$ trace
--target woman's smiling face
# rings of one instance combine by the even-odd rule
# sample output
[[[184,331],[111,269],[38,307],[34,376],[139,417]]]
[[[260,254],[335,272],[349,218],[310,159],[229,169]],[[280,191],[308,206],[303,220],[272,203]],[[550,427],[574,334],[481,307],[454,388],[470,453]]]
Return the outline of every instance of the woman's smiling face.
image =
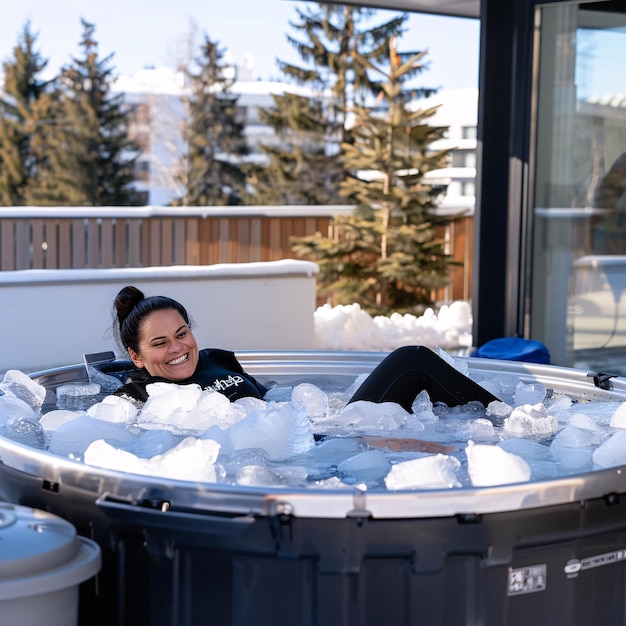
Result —
[[[139,332],[138,352],[128,348],[129,354],[133,362],[137,367],[146,369],[150,375],[162,377],[174,381],[183,380],[190,377],[195,371],[199,359],[198,348],[195,338],[189,327],[178,311],[172,309],[156,310],[146,316],[140,325]]]

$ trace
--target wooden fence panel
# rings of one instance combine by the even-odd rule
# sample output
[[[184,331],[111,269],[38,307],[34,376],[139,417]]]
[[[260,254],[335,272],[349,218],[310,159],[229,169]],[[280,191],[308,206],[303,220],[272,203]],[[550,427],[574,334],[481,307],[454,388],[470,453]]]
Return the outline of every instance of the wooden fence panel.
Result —
[[[294,257],[291,247],[293,238],[312,235],[318,232],[326,236],[334,236],[333,218],[328,214],[299,216],[295,210],[291,213],[269,211],[265,214],[225,211],[208,214],[133,216],[130,211],[122,216],[80,216],[38,217],[24,218],[11,216],[0,218],[0,271],[32,269],[168,266],[271,261]],[[473,217],[468,216],[440,231],[439,235],[446,238],[449,254],[462,265],[451,268],[449,285],[433,294],[438,302],[470,299],[472,286]]]
[[[32,264],[33,268],[46,268],[45,257],[45,248],[47,247],[47,243],[45,239],[45,220],[37,219],[32,222],[32,247],[33,251],[32,256]]]
[[[15,270],[16,268],[15,262],[16,242],[17,238],[16,234],[15,221],[11,219],[0,220],[0,261],[2,269],[11,270]]]

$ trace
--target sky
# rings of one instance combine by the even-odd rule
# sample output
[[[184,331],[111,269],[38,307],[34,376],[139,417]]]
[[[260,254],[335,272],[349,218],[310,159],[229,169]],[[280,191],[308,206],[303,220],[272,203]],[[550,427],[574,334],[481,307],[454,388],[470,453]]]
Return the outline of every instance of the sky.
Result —
[[[299,57],[286,40],[290,21],[296,18],[295,2],[284,0],[110,0],[90,4],[82,0],[0,0],[0,62],[9,59],[25,23],[30,19],[32,31],[38,35],[36,48],[49,62],[49,75],[54,75],[61,66],[70,62],[72,56],[79,56],[78,44],[82,33],[81,17],[96,26],[95,37],[99,44],[99,53],[103,56],[113,53],[112,64],[117,75],[130,75],[146,67],[176,66],[177,59],[184,58],[191,33],[206,34],[221,45],[240,64],[249,50],[254,58],[254,77],[264,79],[281,77],[274,60],[278,57],[283,60],[300,63]],[[417,83],[421,86],[448,89],[476,87],[478,80],[479,20],[417,14],[412,14],[407,24],[408,30],[399,46],[401,50],[427,50],[429,66]],[[380,19],[393,14],[388,11],[379,11]]]

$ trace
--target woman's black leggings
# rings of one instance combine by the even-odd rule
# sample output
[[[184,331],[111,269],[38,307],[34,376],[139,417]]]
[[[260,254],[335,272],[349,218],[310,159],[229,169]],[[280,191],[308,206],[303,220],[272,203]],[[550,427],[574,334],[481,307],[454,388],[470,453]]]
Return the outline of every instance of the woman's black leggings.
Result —
[[[442,402],[449,406],[455,406],[478,400],[485,406],[499,399],[454,368],[433,351],[423,346],[406,346],[395,350],[380,363],[357,390],[349,402],[362,400],[376,402],[394,402],[399,404],[409,412],[416,397],[421,390],[426,390],[432,402]]]

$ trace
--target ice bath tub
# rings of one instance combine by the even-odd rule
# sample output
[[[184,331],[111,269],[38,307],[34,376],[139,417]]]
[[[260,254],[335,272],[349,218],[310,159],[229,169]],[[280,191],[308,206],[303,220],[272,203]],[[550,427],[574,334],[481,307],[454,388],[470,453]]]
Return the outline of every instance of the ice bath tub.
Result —
[[[84,624],[197,624],[257,626],[279,622],[293,626],[323,626],[477,624],[493,626],[561,623],[571,625],[622,624],[626,618],[626,467],[619,467],[546,481],[485,488],[376,492],[354,488],[337,490],[242,487],[151,478],[87,466],[0,438],[0,497],[15,503],[44,509],[70,520],[82,535],[95,539],[102,547],[103,567],[94,585],[81,588],[80,621]],[[316,377],[352,380],[357,374],[370,371],[385,356],[377,353],[240,353],[240,359],[251,374],[289,385]],[[470,370],[488,374],[511,373],[575,397],[599,400],[626,400],[626,379],[551,366],[469,358]],[[87,381],[86,368],[77,365],[35,374],[37,380],[53,391],[61,383]]]

